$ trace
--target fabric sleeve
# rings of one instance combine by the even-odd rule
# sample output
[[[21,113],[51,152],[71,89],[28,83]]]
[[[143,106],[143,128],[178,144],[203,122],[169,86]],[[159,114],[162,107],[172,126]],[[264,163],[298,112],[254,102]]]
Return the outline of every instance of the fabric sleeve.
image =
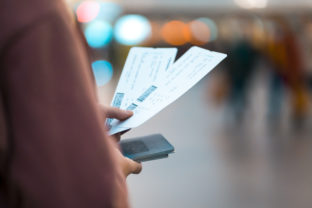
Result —
[[[5,92],[7,97],[8,114],[10,118],[13,143],[13,154],[11,162],[11,176],[23,195],[23,207],[37,207],[54,208],[73,207],[77,208],[90,207],[128,207],[125,180],[115,163],[115,159],[112,151],[113,145],[110,141],[104,129],[104,120],[98,106],[88,62],[84,48],[75,26],[65,19],[63,15],[57,11],[34,23],[21,32],[7,49],[4,59]]]

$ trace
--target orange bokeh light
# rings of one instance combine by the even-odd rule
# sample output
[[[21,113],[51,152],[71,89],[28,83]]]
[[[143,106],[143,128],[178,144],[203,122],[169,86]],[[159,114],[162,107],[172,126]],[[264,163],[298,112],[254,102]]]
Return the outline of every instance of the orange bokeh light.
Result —
[[[168,22],[162,27],[161,34],[163,39],[168,43],[172,45],[176,45],[176,46],[185,44],[191,40],[191,33],[188,25],[181,21],[175,20]]]

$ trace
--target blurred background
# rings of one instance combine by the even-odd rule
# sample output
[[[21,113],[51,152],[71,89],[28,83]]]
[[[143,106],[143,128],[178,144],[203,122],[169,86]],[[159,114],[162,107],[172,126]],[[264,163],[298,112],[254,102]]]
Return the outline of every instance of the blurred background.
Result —
[[[186,207],[204,208],[208,207],[219,208],[307,208],[312,207],[312,14],[312,0],[221,0],[217,1],[197,0],[156,0],[84,1],[66,0],[73,11],[90,47],[92,66],[98,88],[98,95],[101,103],[109,106],[129,49],[134,46],[159,47],[178,47],[178,58],[193,45],[228,54],[228,58],[181,98],[143,125],[127,133],[124,137],[141,136],[154,133],[161,133],[176,147],[176,152],[167,159],[143,163],[143,172],[137,176],[130,176],[128,180],[131,206],[135,208]]]

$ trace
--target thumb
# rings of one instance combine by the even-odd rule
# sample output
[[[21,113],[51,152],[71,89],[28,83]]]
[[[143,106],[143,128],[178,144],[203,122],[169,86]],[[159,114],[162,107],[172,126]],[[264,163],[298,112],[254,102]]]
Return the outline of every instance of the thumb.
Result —
[[[125,120],[132,116],[133,114],[133,112],[131,111],[124,110],[114,107],[107,107],[106,110],[106,117],[109,118],[114,118],[118,120]]]

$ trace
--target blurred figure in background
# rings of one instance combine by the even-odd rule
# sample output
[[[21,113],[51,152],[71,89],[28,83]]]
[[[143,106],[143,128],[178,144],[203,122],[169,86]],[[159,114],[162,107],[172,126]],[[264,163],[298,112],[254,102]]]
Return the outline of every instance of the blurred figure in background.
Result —
[[[235,21],[231,22],[232,26],[231,28],[236,27],[235,32],[233,35],[234,38],[226,52],[228,54],[228,58],[225,60],[224,71],[226,77],[229,83],[229,88],[228,101],[229,106],[232,111],[235,121],[241,122],[243,118],[244,114],[248,105],[247,95],[251,78],[254,72],[258,55],[256,51],[251,42],[250,33],[249,22],[242,19],[240,19]]]
[[[241,121],[248,107],[248,93],[253,76],[258,65],[263,69],[268,69],[269,74],[268,97],[268,122],[277,124],[282,114],[282,108],[287,98],[286,93],[290,93],[291,118],[295,127],[300,127],[306,119],[309,109],[309,91],[307,83],[309,79],[309,68],[310,64],[309,51],[310,47],[300,47],[298,37],[294,32],[289,22],[281,16],[269,17],[262,17],[261,20],[251,16],[239,17],[226,18],[219,23],[220,31],[220,37],[217,44],[217,50],[227,53],[228,57],[221,66],[223,72],[218,72],[218,81],[214,81],[213,94],[214,98],[217,103],[228,100],[228,107],[235,119],[234,121]],[[307,57],[305,63],[303,59],[303,51]],[[307,26],[306,31],[310,31]]]
[[[311,16],[303,16],[301,20],[301,25],[302,23],[303,27],[300,31],[299,29],[301,40],[301,46],[300,44],[303,54],[302,52],[304,63],[305,63],[304,67],[304,71],[306,79],[308,84],[309,89],[310,93],[312,89],[312,58],[311,60],[312,54],[312,20]],[[310,98],[311,100],[311,95]]]
[[[304,66],[299,45],[293,32],[287,21],[281,17],[275,17],[272,19],[274,26],[274,30],[269,39],[267,45],[267,56],[272,65],[273,73],[271,84],[270,109],[271,115],[277,114],[273,112],[280,111],[281,97],[277,95],[281,93],[281,84],[284,83],[289,90],[291,94],[292,117],[295,124],[300,126],[308,110],[308,101],[307,92],[303,70]]]
[[[126,112],[111,108],[101,109],[97,101],[94,84],[85,46],[71,15],[62,0],[34,0],[28,1],[2,0],[0,10],[0,23],[1,27],[0,42],[0,80],[0,150],[1,155],[0,202],[0,207],[49,207],[54,208],[73,207],[77,208],[94,207],[128,207],[125,179],[128,174],[141,172],[141,165],[122,156],[112,138],[108,136],[104,126],[106,117],[115,118],[122,120],[131,116],[131,112]]]

